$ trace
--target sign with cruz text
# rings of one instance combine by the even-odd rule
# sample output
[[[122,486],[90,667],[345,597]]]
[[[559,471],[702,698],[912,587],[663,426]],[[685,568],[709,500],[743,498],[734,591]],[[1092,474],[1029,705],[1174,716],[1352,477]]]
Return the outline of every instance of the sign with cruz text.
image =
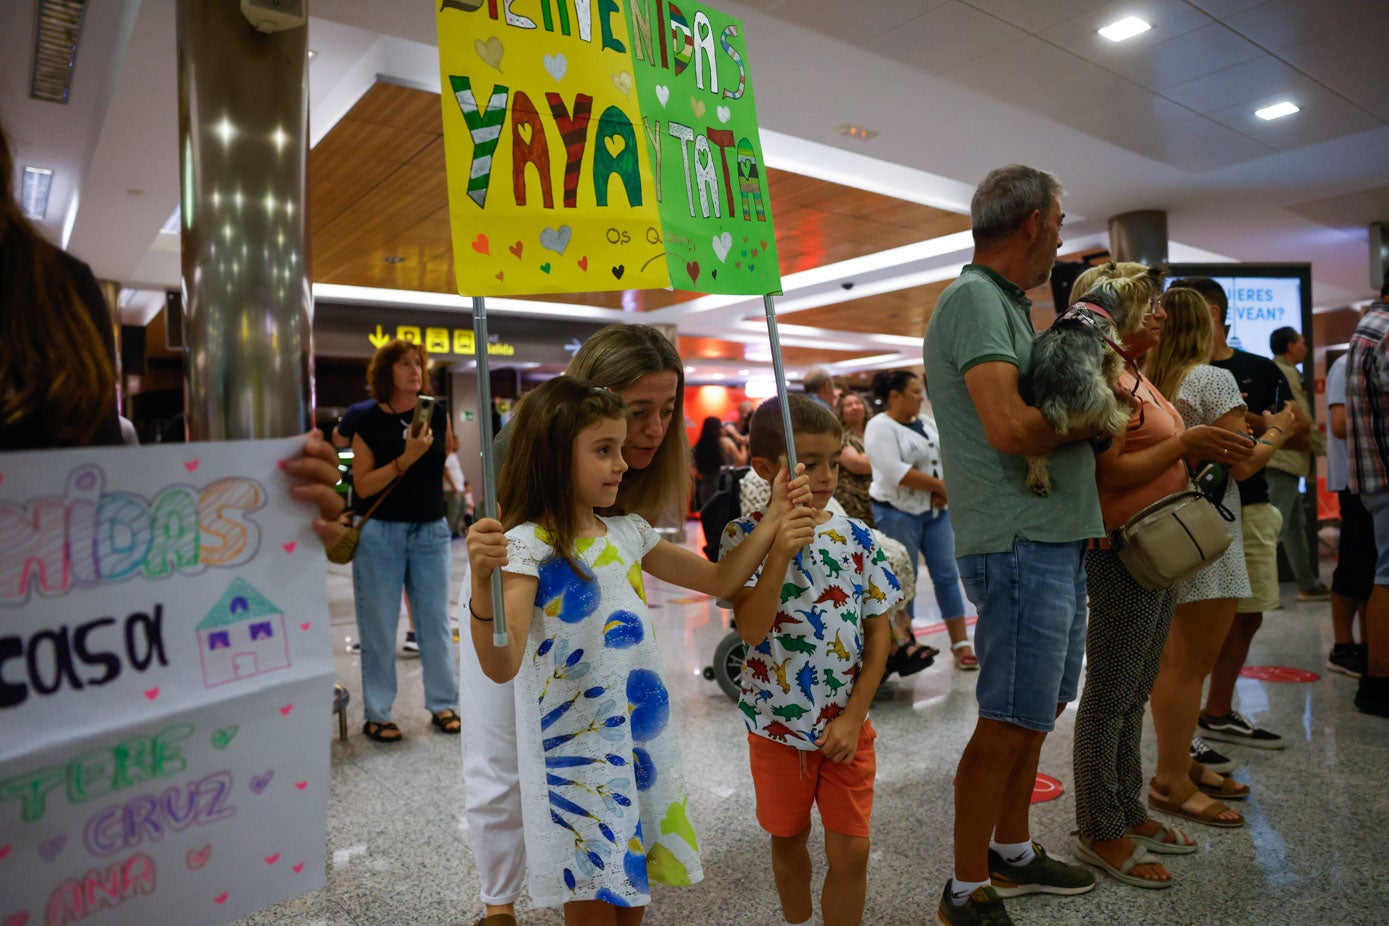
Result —
[[[742,23],[697,2],[653,0],[444,0],[437,15],[454,258],[460,294],[475,296],[666,288],[726,294],[767,294],[780,292],[779,269]]]
[[[291,500],[279,460],[298,454],[303,441],[296,439],[0,454],[0,924],[222,924],[323,885],[332,673],[326,601],[325,559],[304,505]]]

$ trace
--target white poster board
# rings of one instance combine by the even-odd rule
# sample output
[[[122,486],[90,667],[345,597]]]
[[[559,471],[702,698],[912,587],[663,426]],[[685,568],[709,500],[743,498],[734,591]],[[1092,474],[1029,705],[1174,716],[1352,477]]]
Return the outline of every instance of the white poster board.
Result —
[[[332,687],[324,553],[310,526],[311,508],[291,499],[280,460],[299,454],[302,439],[0,454],[0,925],[57,926],[61,924],[222,924],[323,885]]]

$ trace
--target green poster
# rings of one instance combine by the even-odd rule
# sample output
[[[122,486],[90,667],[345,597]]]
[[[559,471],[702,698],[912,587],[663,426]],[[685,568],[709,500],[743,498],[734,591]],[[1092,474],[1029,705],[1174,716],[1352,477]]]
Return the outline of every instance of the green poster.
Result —
[[[627,9],[632,62],[644,132],[656,177],[656,193],[670,280],[676,289],[725,294],[773,294],[781,292],[778,258],[748,59],[741,22],[698,1],[630,0]]]

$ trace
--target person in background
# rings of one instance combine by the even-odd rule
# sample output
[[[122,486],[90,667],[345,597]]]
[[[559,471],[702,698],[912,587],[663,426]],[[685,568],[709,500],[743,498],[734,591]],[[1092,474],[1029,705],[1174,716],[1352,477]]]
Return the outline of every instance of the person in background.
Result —
[[[924,394],[921,381],[914,373],[899,370],[878,372],[873,383],[875,398],[884,406],[884,413],[873,417],[865,426],[865,448],[872,467],[870,494],[875,526],[905,548],[914,564],[922,555],[932,580],[935,596],[951,641],[955,668],[972,672],[980,666],[968,638],[954,544],[935,424],[920,417]],[[908,594],[910,615],[914,618],[914,594]]]
[[[443,473],[447,523],[453,540],[462,537],[465,501],[464,496],[466,482],[457,453],[460,444],[457,436],[449,433]]]
[[[1377,551],[1374,586],[1368,599],[1366,626],[1367,657],[1365,670],[1360,679],[1355,702],[1360,712],[1389,718],[1389,271],[1385,274],[1378,301],[1371,305],[1352,335],[1347,357],[1346,404],[1350,464],[1349,483],[1372,518]]]
[[[366,374],[376,405],[361,415],[353,438],[354,482],[364,512],[380,501],[371,518],[361,528],[358,549],[352,561],[354,596],[361,649],[362,686],[365,715],[363,734],[380,743],[398,743],[403,735],[390,716],[397,689],[393,652],[403,590],[407,594],[422,662],[426,706],[433,726],[441,733],[457,735],[461,729],[458,680],[448,611],[450,552],[443,493],[444,452],[453,435],[443,403],[434,404],[429,421],[418,431],[411,427],[419,397],[425,384],[427,359],[423,346],[395,338],[376,351]]]
[[[1280,546],[1293,571],[1299,588],[1296,599],[1301,602],[1327,601],[1330,591],[1319,579],[1317,561],[1309,545],[1302,481],[1306,479],[1315,487],[1316,479],[1315,458],[1326,454],[1326,439],[1319,429],[1313,427],[1307,432],[1308,448],[1280,450],[1273,455],[1264,472],[1271,502],[1284,518],[1280,534]],[[1293,328],[1286,326],[1274,330],[1270,338],[1270,348],[1276,364],[1291,389],[1291,395],[1279,397],[1278,405],[1290,399],[1295,400],[1308,420],[1312,420],[1312,407],[1304,390],[1302,374],[1298,367],[1306,358],[1308,349],[1305,339]]]
[[[843,445],[841,453],[839,480],[833,497],[843,506],[846,516],[864,521],[871,528],[875,526],[869,489],[872,478],[872,467],[865,450],[863,438],[868,417],[867,405],[859,394],[851,390],[844,390],[836,402],[834,410],[843,427]]]
[[[717,417],[709,416],[704,419],[699,438],[692,449],[696,485],[694,510],[702,509],[717,491],[720,472],[726,466],[739,466],[747,464],[747,455],[743,446],[727,434],[725,426]]]
[[[1349,464],[1347,452],[1346,378],[1347,354],[1342,354],[1330,367],[1326,380],[1328,419],[1326,488],[1338,496],[1340,515],[1337,564],[1333,573],[1331,587],[1331,614],[1334,643],[1326,661],[1329,669],[1358,679],[1364,673],[1367,651],[1365,642],[1366,610],[1374,584],[1376,553],[1373,522],[1358,495],[1349,489]],[[1361,643],[1355,643],[1353,627],[1358,615]]]
[[[807,372],[803,380],[803,387],[805,394],[809,396],[827,408],[833,410],[838,394],[832,375],[826,368],[816,367]]]
[[[1251,595],[1238,602],[1236,616],[1211,673],[1206,703],[1190,748],[1191,756],[1217,773],[1228,774],[1237,763],[1208,746],[1206,739],[1266,749],[1281,749],[1286,744],[1280,735],[1258,726],[1232,707],[1235,685],[1253,639],[1262,624],[1262,611],[1280,608],[1276,550],[1283,517],[1271,502],[1268,485],[1262,470],[1239,481],[1243,548]],[[1228,342],[1228,299],[1223,286],[1209,277],[1190,277],[1170,281],[1170,287],[1193,289],[1203,297],[1211,314],[1213,342],[1210,364],[1233,374],[1246,405],[1246,420],[1252,430],[1263,432],[1263,412],[1278,413],[1293,393],[1281,371],[1271,360],[1234,348]],[[1293,402],[1296,423],[1283,446],[1290,449],[1307,449],[1310,421]]]

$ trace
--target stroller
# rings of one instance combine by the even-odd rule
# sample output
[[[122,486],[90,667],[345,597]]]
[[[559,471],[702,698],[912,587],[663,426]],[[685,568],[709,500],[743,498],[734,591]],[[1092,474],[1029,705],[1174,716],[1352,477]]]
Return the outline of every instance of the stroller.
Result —
[[[699,516],[705,540],[703,551],[708,560],[717,562],[722,532],[729,523],[740,516],[739,483],[750,467],[725,467],[719,474],[716,491],[700,509]],[[712,664],[703,669],[704,677],[717,683],[722,691],[735,703],[740,695],[738,679],[743,667],[748,647],[733,627],[730,613],[730,630],[716,645]]]

